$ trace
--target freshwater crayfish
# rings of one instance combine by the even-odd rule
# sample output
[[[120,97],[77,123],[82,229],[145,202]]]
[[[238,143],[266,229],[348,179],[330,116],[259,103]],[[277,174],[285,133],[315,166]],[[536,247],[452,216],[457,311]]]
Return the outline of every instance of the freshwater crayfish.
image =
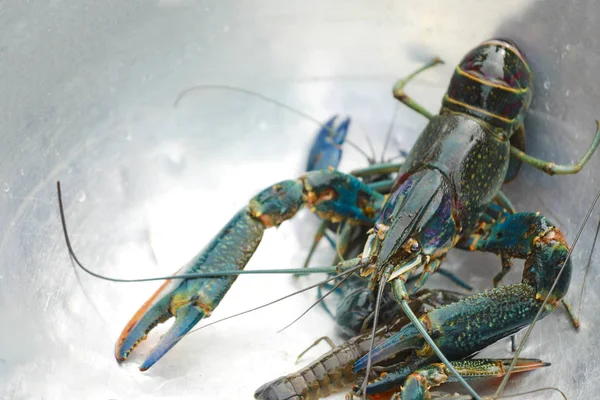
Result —
[[[433,115],[405,94],[404,86],[420,72],[439,63],[436,59],[394,86],[394,97],[431,120],[403,163],[394,165],[374,165],[356,175],[365,176],[396,170],[398,175],[385,195],[356,176],[328,169],[307,172],[298,179],[282,181],[263,190],[232,218],[203,251],[160,287],[132,318],[117,340],[115,357],[122,362],[154,326],[175,316],[175,322],[139,368],[147,370],[201,320],[213,311],[255,251],[265,230],[292,218],[304,204],[324,219],[338,223],[343,221],[372,227],[361,256],[328,268],[284,270],[291,273],[336,273],[332,280],[342,277],[341,285],[354,271],[371,277],[373,286],[378,286],[369,350],[353,365],[353,373],[370,377],[371,365],[380,365],[400,352],[408,352],[403,361],[387,368],[385,373],[357,390],[362,396],[403,389],[395,398],[427,398],[430,387],[451,379],[459,380],[474,398],[480,399],[455,369],[484,372],[489,366],[455,363],[522,329],[538,318],[538,309],[542,318],[555,309],[567,292],[572,267],[568,257],[570,248],[560,230],[544,217],[535,213],[517,213],[500,190],[503,183],[515,176],[522,162],[551,174],[578,173],[600,144],[600,127],[580,162],[573,165],[559,165],[525,155],[523,122],[532,97],[532,74],[524,56],[514,43],[503,39],[493,39],[483,43],[468,53],[456,68],[438,115]],[[494,279],[495,286],[510,267],[512,258],[526,259],[522,283],[498,287],[427,312],[417,317],[410,307],[409,300],[440,267],[448,251],[455,247],[465,250],[492,252],[502,257],[502,270]],[[409,320],[399,331],[373,348],[378,324],[379,302],[389,282],[393,296]],[[404,283],[420,267],[423,271],[411,292]],[[421,377],[408,384],[407,378],[415,373]],[[527,368],[535,368],[546,365],[541,362]]]

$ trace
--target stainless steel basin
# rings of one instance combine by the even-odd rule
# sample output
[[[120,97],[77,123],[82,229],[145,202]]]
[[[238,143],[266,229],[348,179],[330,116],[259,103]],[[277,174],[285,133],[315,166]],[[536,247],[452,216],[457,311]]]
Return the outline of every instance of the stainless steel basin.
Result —
[[[300,174],[317,126],[306,118],[242,93],[222,90],[194,90],[174,106],[175,99],[184,90],[197,84],[221,84],[262,92],[321,121],[336,113],[353,116],[350,138],[368,152],[367,135],[379,153],[395,109],[394,138],[387,155],[409,148],[427,121],[391,98],[391,84],[437,54],[447,63],[424,74],[406,89],[431,110],[437,110],[455,65],[466,51],[491,36],[506,36],[518,42],[530,60],[536,80],[533,108],[526,122],[528,152],[564,164],[578,159],[591,141],[600,111],[597,73],[600,62],[599,2],[544,1],[320,2],[159,0],[143,2],[33,0],[0,4],[0,399],[249,399],[260,384],[297,369],[296,356],[319,336],[334,335],[333,322],[319,307],[281,334],[275,333],[316,300],[312,291],[267,309],[212,326],[185,339],[146,374],[136,368],[159,336],[154,333],[122,366],[115,363],[113,345],[123,326],[159,284],[120,284],[101,281],[72,268],[60,229],[54,182],[62,181],[69,226],[78,257],[94,270],[113,277],[149,277],[172,272],[203,247],[237,209],[265,185]],[[560,388],[571,399],[592,399],[600,389],[597,331],[600,313],[597,290],[598,258],[593,256],[584,298],[578,299],[599,218],[595,211],[574,253],[574,270],[569,299],[582,310],[582,328],[575,332],[561,308],[538,324],[523,355],[551,361],[552,367],[512,379],[507,394],[549,386]],[[599,154],[577,176],[549,177],[527,166],[505,190],[519,210],[540,211],[561,225],[571,242],[598,187]],[[301,267],[318,220],[308,212],[268,234],[248,268]],[[292,292],[308,282],[285,276],[241,276],[211,319],[219,318]],[[501,264],[496,257],[453,251],[447,264],[481,290],[489,287]],[[341,169],[349,170],[367,163],[360,153],[348,148]],[[484,354],[511,357],[508,339],[487,350]],[[327,265],[333,252],[324,245],[314,264]],[[525,398],[561,398],[557,393],[546,392]],[[520,280],[521,268],[516,266],[506,282]],[[327,349],[321,346],[305,357],[304,364]],[[497,381],[476,387],[488,394]],[[432,279],[431,286],[446,284],[442,279]]]

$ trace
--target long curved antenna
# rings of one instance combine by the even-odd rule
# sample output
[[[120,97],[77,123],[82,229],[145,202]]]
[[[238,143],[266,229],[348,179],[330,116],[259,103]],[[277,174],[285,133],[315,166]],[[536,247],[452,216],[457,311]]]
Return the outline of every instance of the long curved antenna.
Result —
[[[374,147],[370,138],[367,134],[365,134],[365,138],[370,149],[372,156],[368,158],[368,163],[371,165],[376,163],[376,153]]]
[[[310,115],[300,110],[287,105],[284,103],[275,99],[251,90],[227,85],[206,84],[204,85],[195,85],[181,92],[177,97],[174,103],[174,107],[177,107],[181,100],[190,93],[197,90],[221,90],[242,93],[258,98],[268,103],[271,103],[297,115],[301,116],[315,123],[320,127],[329,131],[333,135],[335,132]],[[347,138],[345,142],[355,149],[369,160],[372,160],[367,153],[356,144]]]
[[[373,325],[369,347],[369,348],[365,378],[359,390],[358,394],[361,394],[362,400],[366,400],[366,389],[368,384],[372,363],[372,352],[374,347],[376,331],[377,331],[377,324],[379,316],[381,302],[383,297],[383,292],[388,279],[390,274],[391,274],[391,270],[385,270],[380,280],[379,285],[376,301],[375,311],[374,312]]]
[[[572,245],[561,268],[558,273],[553,284],[548,292],[533,321],[527,330],[519,346],[516,351],[513,359],[505,375],[494,394],[494,398],[499,398],[506,385],[511,374],[516,365],[518,358],[531,334],[532,331],[535,325],[542,313],[548,301],[556,286],[558,281],[564,270],[568,261],[569,260],[587,222],[600,197],[600,190],[596,196],[583,221],[579,229]]]
[[[178,275],[171,275],[148,278],[131,279],[115,278],[105,276],[97,273],[89,269],[82,264],[77,257],[72,247],[68,233],[67,228],[60,183],[58,180],[57,185],[57,190],[62,227],[65,240],[71,259],[85,272],[97,278],[104,280],[113,282],[128,283],[144,282],[173,279],[184,279],[214,277],[260,274],[295,274],[306,275],[316,273],[335,273],[346,272],[350,269],[360,266],[364,267],[366,260],[357,258],[342,262],[335,266],[292,269],[275,269],[253,270],[238,270],[214,272],[191,273]]]
[[[391,138],[392,133],[394,124],[396,119],[398,108],[397,104],[395,104],[394,109],[393,115],[389,125],[382,151],[380,161],[382,163],[384,163],[384,159],[387,148],[388,145]]]
[[[579,321],[581,317],[582,308],[583,304],[583,298],[589,272],[591,268],[591,263],[595,250],[600,231],[600,219],[599,221],[596,230],[591,251],[588,260],[585,271],[581,289],[578,303],[578,307],[577,320]]]
[[[344,278],[331,289],[316,301],[299,316],[290,323],[278,331],[276,333],[280,333],[288,328],[298,321],[312,309],[320,303],[328,296],[332,293],[344,283],[351,275],[352,274],[347,274]]]

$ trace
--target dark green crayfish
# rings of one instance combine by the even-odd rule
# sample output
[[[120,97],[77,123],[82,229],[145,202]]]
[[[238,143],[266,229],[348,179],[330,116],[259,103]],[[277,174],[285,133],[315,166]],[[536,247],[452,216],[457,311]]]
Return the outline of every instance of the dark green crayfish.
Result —
[[[411,321],[356,362],[353,372],[361,373],[402,351],[411,351],[404,362],[360,390],[368,395],[401,387],[410,374],[422,370],[424,378],[417,387],[403,388],[402,398],[423,398],[434,371],[440,371],[461,381],[475,399],[480,398],[459,375],[452,362],[461,360],[532,323],[543,303],[542,317],[553,311],[567,292],[572,268],[567,258],[569,247],[561,231],[545,217],[531,212],[517,213],[500,190],[503,183],[516,175],[520,164],[525,163],[550,174],[578,173],[600,144],[600,127],[596,132],[593,142],[578,164],[559,165],[534,158],[523,151],[524,135],[523,122],[532,98],[532,74],[524,55],[513,42],[502,39],[492,39],[481,44],[467,54],[456,68],[438,115],[431,114],[405,94],[403,87],[420,72],[440,62],[435,60],[398,83],[393,89],[396,98],[430,120],[403,164],[396,166],[398,173],[389,193],[381,193],[355,176],[328,169],[307,172],[298,179],[282,181],[263,190],[238,212],[207,246],[147,301],[126,326],[117,342],[116,357],[122,362],[154,326],[175,316],[176,321],[141,366],[142,370],[151,367],[196,324],[217,306],[259,245],[264,230],[292,218],[302,206],[307,206],[321,217],[334,222],[346,221],[373,227],[361,256],[327,269],[286,270],[293,273],[335,272],[343,276],[359,271],[379,282],[378,298],[390,283],[393,295]],[[431,311],[417,318],[407,303],[411,295],[404,283],[418,269],[423,270],[412,292],[421,288],[431,274],[438,270],[448,252],[455,247],[465,250],[493,252],[502,258],[502,272],[493,280],[496,285],[510,267],[513,257],[526,260],[521,283],[502,286]],[[391,166],[372,165],[369,173],[377,174]],[[377,304],[372,330],[377,329]]]

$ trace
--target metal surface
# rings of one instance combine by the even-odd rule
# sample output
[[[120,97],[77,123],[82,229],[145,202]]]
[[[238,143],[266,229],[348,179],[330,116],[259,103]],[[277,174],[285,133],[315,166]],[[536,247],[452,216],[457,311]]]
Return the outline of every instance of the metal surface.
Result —
[[[537,80],[532,112],[526,122],[529,153],[559,162],[576,161],[591,140],[600,109],[597,70],[600,61],[599,2],[521,1],[346,2],[203,2],[166,0],[142,2],[35,1],[0,4],[0,399],[119,399],[250,398],[259,385],[297,368],[294,358],[318,336],[333,335],[333,322],[318,308],[282,334],[274,333],[313,303],[315,293],[308,293],[259,312],[216,325],[187,337],[146,374],[136,368],[158,336],[153,334],[124,365],[118,365],[113,358],[113,344],[127,320],[158,285],[106,283],[73,271],[59,228],[55,181],[62,180],[73,243],[81,259],[94,270],[116,277],[144,277],[173,272],[204,245],[240,206],[267,184],[299,174],[317,127],[303,118],[243,94],[220,91],[195,91],[174,108],[174,100],[181,91],[199,83],[226,84],[260,91],[322,120],[337,112],[353,116],[350,138],[368,150],[364,135],[369,135],[379,151],[396,103],[391,96],[392,84],[435,54],[448,62],[412,82],[406,90],[430,109],[437,110],[453,68],[466,51],[488,37],[502,35],[518,42],[531,62]],[[571,400],[593,398],[600,389],[598,351],[599,298],[595,290],[599,271],[595,256],[589,276],[579,333],[570,326],[562,308],[538,324],[524,355],[551,361],[553,367],[513,379],[508,393],[548,386],[560,387]],[[598,187],[598,153],[578,176],[550,177],[528,167],[505,190],[519,210],[541,211],[563,227],[570,241]],[[248,268],[295,267],[302,265],[317,219],[307,213],[267,235]],[[211,319],[215,319],[286,294],[307,282],[283,276],[241,277]],[[454,251],[447,264],[479,289],[489,288],[501,262],[494,257]],[[408,149],[427,121],[404,107],[399,107],[390,154],[398,147]],[[596,212],[575,253],[573,282],[568,297],[579,307],[578,294],[598,217]],[[348,149],[341,170],[365,165],[364,157]],[[485,353],[510,357],[507,339]],[[332,254],[325,246],[316,264],[328,264]],[[506,282],[520,279],[520,268],[516,266]],[[559,398],[558,394],[545,393],[528,398]],[[305,357],[305,362],[325,350],[322,346]]]

